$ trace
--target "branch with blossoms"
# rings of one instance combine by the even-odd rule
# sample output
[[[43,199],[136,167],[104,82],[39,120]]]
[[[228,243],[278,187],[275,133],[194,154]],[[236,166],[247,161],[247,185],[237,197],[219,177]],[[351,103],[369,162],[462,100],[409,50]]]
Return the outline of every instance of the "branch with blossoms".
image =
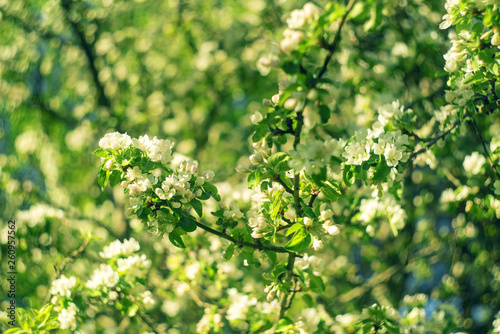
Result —
[[[251,138],[253,151],[249,158],[250,166],[238,166],[237,171],[247,175],[247,186],[254,191],[249,210],[244,214],[235,203],[227,205],[219,195],[212,171],[198,172],[198,164],[173,152],[174,141],[143,136],[136,138],[116,132],[105,135],[99,143],[100,148],[93,153],[103,159],[98,178],[101,187],[121,185],[129,200],[127,213],[139,218],[147,229],[156,234],[168,237],[172,244],[180,248],[186,248],[183,237],[198,228],[231,242],[223,256],[229,260],[237,247],[245,256],[245,265],[260,265],[253,257],[253,250],[267,252],[274,267],[266,276],[269,281],[265,289],[269,303],[279,298],[278,320],[272,329],[291,327],[289,313],[296,292],[322,292],[325,288],[320,272],[317,257],[305,253],[321,250],[324,241],[341,233],[343,224],[361,224],[369,237],[374,235],[374,221],[386,220],[395,236],[405,226],[406,213],[398,202],[402,191],[401,179],[408,166],[424,152],[455,129],[459,123],[454,122],[451,128],[427,141],[415,136],[418,141],[427,143],[422,149],[410,142],[404,125],[414,123],[412,112],[397,101],[379,107],[376,111],[377,119],[367,128],[360,128],[347,138],[331,138],[326,129],[332,115],[332,79],[328,78],[335,53],[339,49],[342,33],[350,15],[362,15],[363,10],[353,11],[356,0],[351,0],[345,5],[330,3],[323,10],[310,3],[290,13],[279,48],[262,57],[257,65],[264,74],[279,67],[286,75],[286,79],[280,82],[278,92],[263,102],[264,108],[249,117],[255,128]],[[372,195],[358,198],[350,208],[336,208],[331,203],[348,199],[353,188],[371,191]],[[205,219],[208,200],[216,202],[216,209]],[[467,99],[470,94],[464,93],[459,97]],[[370,25],[380,21],[375,16]],[[287,254],[278,258],[275,253]],[[377,16],[376,10],[370,15]]]

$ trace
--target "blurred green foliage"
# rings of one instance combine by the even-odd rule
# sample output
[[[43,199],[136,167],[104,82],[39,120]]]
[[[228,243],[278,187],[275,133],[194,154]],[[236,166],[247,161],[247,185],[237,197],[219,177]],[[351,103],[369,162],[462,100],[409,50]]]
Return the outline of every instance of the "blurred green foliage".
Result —
[[[303,1],[244,1],[218,0],[197,1],[29,0],[0,0],[0,156],[1,266],[6,266],[6,221],[17,219],[17,307],[40,309],[44,304],[55,271],[89,234],[95,237],[85,252],[66,267],[65,272],[88,278],[99,261],[98,252],[112,240],[135,237],[153,264],[146,284],[156,297],[157,305],[148,315],[159,333],[192,333],[205,312],[228,308],[227,288],[236,288],[265,300],[263,275],[271,266],[257,254],[260,270],[244,266],[240,256],[223,263],[221,242],[201,232],[187,239],[188,251],[175,249],[169,242],[147,234],[139,222],[124,215],[124,197],[120,188],[101,191],[95,175],[100,162],[92,153],[103,134],[115,130],[137,137],[142,134],[175,139],[177,151],[198,160],[203,169],[214,170],[221,193],[245,206],[249,196],[243,179],[233,171],[238,163],[247,161],[252,130],[249,115],[261,108],[261,101],[277,92],[278,72],[263,77],[256,68],[257,59],[278,45],[284,20],[292,9],[303,5]],[[396,238],[385,221],[372,238],[366,232],[366,226],[352,222],[351,211],[345,210],[341,223],[354,227],[323,246],[325,291],[296,301],[293,308],[316,307],[338,322],[342,313],[355,313],[376,302],[404,312],[403,296],[422,292],[429,296],[429,315],[443,302],[455,305],[462,314],[461,328],[468,333],[487,333],[500,306],[500,254],[498,214],[491,191],[492,180],[487,171],[483,177],[467,177],[462,168],[464,156],[483,148],[471,126],[465,124],[458,133],[438,143],[436,168],[414,166],[405,176],[402,204],[407,214],[406,226]],[[377,107],[398,99],[416,113],[415,125],[421,138],[431,137],[438,127],[430,121],[436,109],[445,104],[446,75],[443,56],[449,48],[446,32],[438,31],[445,4],[436,0],[388,0],[380,8],[376,23],[361,14],[345,26],[340,51],[333,60],[327,76],[336,82],[329,90],[334,112],[325,131],[334,138],[352,135],[357,127],[370,125]],[[97,313],[88,308],[86,331],[98,333],[138,332],[151,329],[138,317],[126,317],[112,308]],[[487,141],[500,135],[500,123],[493,115],[478,118],[478,125]],[[465,185],[469,187],[458,202],[447,204],[439,201],[445,188],[455,188],[458,195]],[[8,284],[3,278],[0,284],[0,311],[6,310]],[[337,207],[357,206],[355,189]],[[225,321],[224,330],[228,333],[239,333]],[[321,323],[324,332],[332,324]]]

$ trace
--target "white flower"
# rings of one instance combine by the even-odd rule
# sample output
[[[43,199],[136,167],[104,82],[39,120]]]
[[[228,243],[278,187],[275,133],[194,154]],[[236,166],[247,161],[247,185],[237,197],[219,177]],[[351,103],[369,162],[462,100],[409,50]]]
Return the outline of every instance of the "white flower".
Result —
[[[257,298],[251,298],[247,295],[239,294],[236,289],[232,288],[228,290],[228,298],[231,303],[226,313],[226,318],[229,322],[241,319],[246,319],[248,311],[252,308],[257,304]]]
[[[155,304],[155,300],[152,298],[152,294],[149,290],[145,290],[140,296],[146,308],[147,309],[151,309],[153,308]]]
[[[215,173],[213,171],[209,170],[202,172],[201,175],[205,180],[205,181],[210,182],[212,181],[215,175]]]
[[[500,195],[500,180],[496,180],[494,183],[495,193],[496,195]]]
[[[95,270],[90,279],[85,285],[90,289],[97,289],[101,287],[108,287],[110,288],[115,286],[119,279],[119,276],[117,272],[115,272],[111,266],[105,264],[101,264],[99,268]]]
[[[125,258],[120,258],[117,260],[118,272],[125,272],[127,278],[132,279],[145,276],[147,270],[151,265],[151,261],[147,259],[143,253],[140,257],[138,254]]]
[[[68,329],[72,331],[76,330],[77,325],[76,322],[76,311],[77,313],[76,305],[72,303],[69,303],[68,307],[65,309],[63,309],[59,312],[58,319],[61,325],[60,326],[61,329]]]
[[[112,149],[116,151],[116,150],[128,148],[132,143],[131,137],[126,134],[122,134],[118,132],[113,132],[115,133],[109,133],[104,136],[99,142],[99,146],[104,149]]]
[[[468,175],[475,175],[479,173],[480,172],[483,165],[486,161],[485,157],[481,155],[477,152],[473,152],[472,154],[465,157],[463,164],[463,166],[465,170]]]
[[[225,210],[223,214],[225,218],[230,219],[238,219],[243,217],[243,213],[240,211],[239,207],[235,202],[231,202],[228,210]]]
[[[320,321],[320,318],[318,312],[315,308],[309,308],[302,310],[301,315],[299,319],[296,323],[296,327],[300,330],[300,334],[310,334],[314,333],[318,330],[318,326]]]
[[[305,11],[301,9],[295,9],[297,10],[293,10],[290,14],[290,16],[286,21],[290,29],[299,29],[303,27],[306,22],[307,17]]]
[[[140,244],[133,238],[123,240],[123,243],[118,240],[113,241],[109,245],[104,247],[102,252],[98,253],[103,258],[116,258],[120,256],[128,256],[140,249]]]
[[[304,217],[303,222],[304,220],[304,225],[308,227],[313,225],[313,221],[314,223],[313,219],[312,219],[308,217]]]
[[[296,99],[292,97],[286,100],[284,104],[285,109],[290,110],[294,110],[296,107],[298,103],[297,99]]]
[[[251,122],[256,125],[258,125],[263,119],[263,117],[261,113],[260,112],[256,112],[252,115],[251,116]]]
[[[64,275],[60,275],[62,276],[58,279],[53,281],[49,292],[53,295],[59,295],[63,297],[70,297],[71,295],[71,291],[70,291],[76,284],[76,278],[72,276],[72,277],[68,278]]]
[[[313,237],[313,249],[316,251],[322,248],[323,244],[322,245],[322,241],[315,237]]]
[[[303,39],[303,33],[299,31],[288,29],[287,29],[283,32],[284,38],[280,43],[280,50],[284,53],[288,54],[290,53],[297,48],[299,44]]]

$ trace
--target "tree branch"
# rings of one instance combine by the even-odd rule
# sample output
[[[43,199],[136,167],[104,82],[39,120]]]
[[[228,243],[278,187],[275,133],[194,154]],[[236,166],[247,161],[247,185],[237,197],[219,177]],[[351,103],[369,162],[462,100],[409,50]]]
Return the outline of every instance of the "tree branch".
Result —
[[[85,239],[83,244],[62,261],[60,265],[56,270],[53,279],[52,277],[52,282],[59,278],[62,273],[68,264],[73,261],[82,254],[85,250],[89,243],[89,239]],[[46,297],[44,303],[45,304],[47,303],[50,298],[51,295],[49,291]]]
[[[289,253],[288,261],[287,266],[287,271],[285,281],[285,283],[290,283],[292,279],[295,259],[295,253]],[[288,296],[289,290],[288,288],[286,293],[285,293],[281,302],[280,309],[279,319],[282,319],[284,316],[286,311],[291,305],[288,304]]]
[[[352,9],[356,1],[357,0],[350,0],[346,7],[346,10],[340,21],[339,27],[334,38],[332,44],[323,46],[329,51],[325,59],[322,67],[315,79],[316,81],[322,77],[326,71],[330,61],[338,46],[340,42],[341,38],[341,32],[344,24],[348,15]]]
[[[282,247],[275,246],[262,244],[257,244],[239,240],[223,232],[220,232],[209,227],[199,222],[195,222],[197,226],[212,234],[216,235],[232,242],[238,245],[247,246],[259,250],[272,251],[278,253],[290,253],[289,251]]]
[[[446,136],[451,132],[461,123],[458,119],[452,126],[451,128],[444,132],[440,135],[428,140],[429,141],[427,145],[421,149],[417,151],[412,153],[410,156],[410,160],[414,159],[417,156],[424,152],[438,141]]]
[[[500,180],[500,174],[496,169],[493,161],[492,160],[483,137],[474,118],[474,117],[471,116],[471,123],[474,130],[481,143],[487,157],[490,165],[499,180]]]
[[[97,89],[98,93],[98,103],[102,106],[107,108],[111,108],[111,103],[104,90],[104,86],[100,80],[98,76],[99,72],[98,71],[95,63],[96,59],[95,53],[93,48],[86,40],[84,33],[79,28],[77,23],[70,19],[70,13],[71,9],[70,2],[72,0],[61,0],[61,6],[66,13],[66,17],[78,39],[87,59],[94,83]]]

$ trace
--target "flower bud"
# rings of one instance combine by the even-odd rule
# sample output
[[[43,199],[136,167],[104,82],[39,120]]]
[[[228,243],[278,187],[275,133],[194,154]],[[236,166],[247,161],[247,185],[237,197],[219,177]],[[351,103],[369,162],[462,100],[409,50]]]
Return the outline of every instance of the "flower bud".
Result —
[[[268,302],[271,302],[274,298],[276,294],[276,292],[277,291],[273,290],[269,292],[266,299],[267,299]]]
[[[105,168],[109,170],[109,168],[110,170],[113,164],[113,162],[110,158],[109,161],[108,159],[105,165]]]
[[[311,20],[316,19],[319,14],[318,8],[313,4],[309,2],[303,6],[304,17],[305,15],[306,20]]]
[[[308,92],[307,97],[309,100],[314,101],[318,98],[318,92],[317,90],[313,88],[314,89],[312,89]]]
[[[240,164],[236,167],[236,171],[239,173],[243,173],[242,174],[250,172],[249,171],[249,170],[245,165],[241,164]]]
[[[276,94],[272,96],[271,100],[274,104],[278,104],[280,99],[280,98],[279,94]]]
[[[336,235],[340,233],[339,227],[337,225],[333,225],[328,227],[328,233],[331,235]]]
[[[263,99],[262,104],[263,106],[270,107],[272,105],[272,101],[268,99]]]
[[[312,226],[314,221],[312,221],[314,220],[308,217],[304,217],[304,220],[303,221],[305,226],[309,227]]]
[[[297,105],[298,101],[294,98],[290,98],[285,101],[284,106],[287,110],[294,110]]]
[[[253,165],[257,165],[263,161],[263,158],[261,154],[257,153],[254,154],[249,157],[250,161]]]
[[[495,31],[491,40],[491,44],[494,46],[499,46],[500,44],[500,33],[497,31]]]
[[[258,125],[263,119],[263,117],[261,113],[259,112],[255,112],[250,118],[252,123],[256,125]]]

